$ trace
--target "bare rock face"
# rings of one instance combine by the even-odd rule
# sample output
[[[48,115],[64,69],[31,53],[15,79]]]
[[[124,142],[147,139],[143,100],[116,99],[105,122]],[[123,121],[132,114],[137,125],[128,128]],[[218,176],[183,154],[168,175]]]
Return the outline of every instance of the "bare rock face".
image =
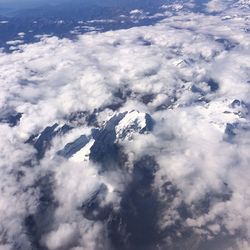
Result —
[[[62,149],[58,151],[58,155],[68,159],[77,158],[77,161],[86,160],[91,160],[102,163],[106,160],[115,158],[119,147],[119,143],[125,140],[133,140],[133,136],[137,134],[144,134],[150,132],[153,128],[154,121],[149,114],[144,113],[133,110],[134,111],[119,113],[113,116],[99,129],[93,129],[91,136],[82,135],[72,142],[66,144]],[[62,136],[74,128],[68,124],[60,125],[56,123],[54,125],[46,127],[42,132],[36,135],[32,135],[26,142],[27,143],[32,144],[37,151],[37,159],[39,160],[43,158],[47,150],[49,150],[53,139],[57,136]]]
[[[65,124],[61,126],[59,124],[55,123],[54,125],[46,127],[40,134],[36,135],[32,135],[26,142],[32,144],[37,151],[36,158],[39,160],[43,158],[47,150],[50,148],[52,140],[57,136],[65,134],[71,130],[73,128],[70,126]]]
[[[104,126],[99,132],[96,137],[93,145],[90,150],[90,159],[98,162],[102,162],[106,159],[114,157],[117,153],[119,142],[125,140],[131,140],[135,134],[139,134],[146,133],[152,130],[153,125],[153,121],[150,115],[136,111],[121,113],[112,117]]]
[[[74,141],[67,144],[63,149],[58,152],[59,155],[69,159],[73,159],[75,161],[91,160],[105,165],[105,162],[116,161],[118,156],[119,147],[119,143],[125,140],[133,140],[133,137],[137,134],[145,134],[150,132],[153,128],[154,123],[153,120],[149,114],[144,113],[133,110],[134,111],[119,113],[113,116],[99,129],[93,129],[91,136],[82,135]]]

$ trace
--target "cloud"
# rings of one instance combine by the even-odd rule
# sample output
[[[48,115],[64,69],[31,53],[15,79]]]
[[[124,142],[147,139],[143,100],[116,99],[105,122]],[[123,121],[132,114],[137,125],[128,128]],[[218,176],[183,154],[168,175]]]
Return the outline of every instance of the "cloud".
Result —
[[[234,249],[243,249],[248,247],[250,241],[249,214],[250,201],[248,189],[249,183],[249,131],[250,59],[249,50],[250,42],[247,26],[248,13],[238,1],[232,8],[211,0],[208,5],[209,11],[223,11],[216,15],[194,13],[178,7],[178,14],[168,16],[153,26],[139,27],[102,33],[94,32],[79,36],[75,41],[44,36],[38,43],[17,45],[17,51],[8,54],[1,52],[0,61],[0,109],[1,113],[0,134],[1,139],[0,148],[0,249],[29,249],[45,247],[49,249],[110,249],[125,239],[133,245],[137,237],[141,237],[134,227],[138,221],[159,229],[161,236],[160,247],[173,246],[173,242],[180,244],[192,244],[184,237],[188,233],[200,249],[223,239],[223,248],[236,245]],[[117,151],[120,161],[109,161],[110,168],[102,171],[102,162],[88,161],[85,156],[78,161],[61,157],[58,152],[81,136],[94,137],[113,115],[137,109],[140,118],[142,113],[148,113],[154,121],[153,130],[148,133],[136,133],[127,140],[120,140]],[[66,133],[56,133],[51,142],[44,139],[45,157],[37,160],[35,150],[31,144],[25,143],[30,136],[38,137],[45,128],[56,123],[73,127]],[[150,220],[145,220],[142,205],[136,200],[157,204],[154,211],[145,205],[145,214],[149,213]],[[21,114],[20,121],[12,124],[2,116]],[[149,237],[148,244],[154,248],[154,239]],[[132,211],[141,213],[134,218]],[[133,130],[135,120],[128,129]],[[126,215],[126,208],[133,215]],[[119,226],[122,221],[127,227]],[[231,234],[233,241],[227,240]],[[134,10],[132,14],[141,13]]]
[[[77,228],[73,225],[67,224],[61,224],[57,230],[44,237],[43,241],[45,241],[46,246],[50,249],[68,249],[77,242],[79,236],[77,232]]]
[[[224,11],[227,7],[227,3],[224,2],[226,1],[213,0],[211,2],[210,0],[207,4],[207,10],[210,12],[219,12]]]

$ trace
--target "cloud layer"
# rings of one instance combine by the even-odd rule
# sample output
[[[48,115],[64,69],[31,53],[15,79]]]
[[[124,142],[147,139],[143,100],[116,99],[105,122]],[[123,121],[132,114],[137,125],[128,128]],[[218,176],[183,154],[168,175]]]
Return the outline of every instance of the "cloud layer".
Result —
[[[249,166],[250,130],[249,110],[250,82],[250,71],[249,2],[245,1],[227,3],[211,0],[206,8],[211,14],[193,13],[179,7],[174,15],[166,5],[165,19],[155,25],[101,33],[92,32],[79,36],[76,41],[44,36],[38,43],[18,45],[18,50],[10,54],[0,53],[0,131],[1,135],[0,152],[0,249],[118,249],[119,244],[125,249],[166,249],[186,249],[248,249],[250,245],[250,194],[248,190],[250,174]],[[108,163],[112,166],[104,171],[100,170],[103,162],[84,159],[77,161],[60,157],[57,152],[83,135],[89,138],[95,137],[94,130],[102,130],[113,115],[133,110],[149,114],[154,121],[153,130],[148,133],[136,133],[130,138],[118,141],[120,162],[115,159]],[[34,142],[45,128],[56,123],[60,126],[51,138],[44,140],[46,148],[45,156],[38,159],[32,143],[25,143],[32,136]],[[152,218],[143,224],[148,230],[138,227],[144,238],[136,230],[134,220],[140,224],[145,210]],[[129,204],[137,204],[136,208],[141,214],[137,216],[122,211],[133,211]],[[59,128],[65,124],[71,128],[65,133]],[[127,223],[125,228],[118,226],[118,221]],[[144,241],[150,231],[149,242]],[[148,204],[156,206],[153,211]],[[118,233],[111,228],[119,228]],[[86,206],[91,203],[91,210]],[[141,244],[136,241],[141,238]]]

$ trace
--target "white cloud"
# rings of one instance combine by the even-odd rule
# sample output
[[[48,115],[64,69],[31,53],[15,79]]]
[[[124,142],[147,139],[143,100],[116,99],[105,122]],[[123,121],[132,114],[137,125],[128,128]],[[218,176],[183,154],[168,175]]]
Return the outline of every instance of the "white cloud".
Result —
[[[52,232],[45,236],[42,240],[45,241],[45,245],[50,249],[54,250],[55,249],[68,249],[76,244],[77,241],[79,236],[77,230],[77,226],[75,225],[65,224],[61,224],[57,230]]]
[[[122,194],[131,181],[134,162],[146,154],[154,155],[159,167],[152,186],[162,194],[165,209],[161,213],[163,220],[159,222],[161,229],[181,219],[177,209],[182,202],[188,204],[189,218],[182,221],[182,226],[193,228],[209,237],[219,235],[223,231],[233,234],[239,243],[239,249],[249,245],[250,231],[250,195],[248,191],[249,181],[249,116],[250,74],[249,35],[246,31],[248,14],[239,2],[232,8],[213,0],[208,3],[209,11],[224,11],[216,16],[182,11],[177,5],[180,14],[169,17],[153,26],[143,27],[100,33],[95,32],[80,36],[76,41],[44,36],[39,43],[19,45],[18,50],[10,54],[0,53],[0,105],[1,115],[14,110],[23,114],[19,124],[13,128],[2,122],[0,126],[0,191],[0,248],[5,249],[19,247],[23,249],[31,249],[28,230],[34,232],[37,241],[50,249],[110,249],[105,223],[85,219],[80,208],[84,202],[104,184],[107,188],[107,194],[101,201],[102,207],[111,204],[119,211]],[[56,153],[66,144],[73,141],[83,134],[90,136],[93,125],[88,126],[85,120],[77,127],[67,134],[55,137],[44,159],[38,162],[34,159],[35,152],[31,145],[23,143],[29,136],[40,132],[46,127],[57,122],[61,124],[65,123],[72,112],[83,111],[89,114],[95,113],[99,127],[116,112],[109,106],[115,103],[119,107],[118,112],[136,110],[149,113],[155,122],[154,130],[148,134],[137,134],[129,141],[122,142],[123,149],[127,156],[127,169],[114,170],[101,173],[99,165],[86,161],[76,162],[59,157]],[[178,194],[167,207],[168,198],[163,191],[167,181],[171,181],[178,189]],[[51,195],[48,207],[43,210],[44,202],[40,200],[44,187]],[[205,213],[199,206],[208,196],[210,200]],[[228,122],[235,126],[230,136],[225,133]],[[30,222],[30,229],[24,222],[32,214],[36,222]],[[33,226],[40,221],[42,226]],[[237,99],[237,105],[231,104]],[[242,235],[236,234],[241,229]],[[134,10],[132,14],[141,13]]]
[[[212,0],[208,2],[207,7],[208,11],[211,12],[217,12],[224,11],[227,7],[227,5],[225,1],[217,0]]]

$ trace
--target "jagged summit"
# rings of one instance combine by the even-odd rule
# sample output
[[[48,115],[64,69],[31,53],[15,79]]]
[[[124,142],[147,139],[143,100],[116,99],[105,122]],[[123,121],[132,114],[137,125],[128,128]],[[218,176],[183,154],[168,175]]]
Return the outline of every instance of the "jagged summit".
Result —
[[[133,110],[135,111],[120,113],[113,116],[105,123],[101,129],[92,133],[92,138],[89,138],[89,143],[85,145],[75,153],[71,158],[76,161],[80,161],[88,159],[99,162],[103,162],[106,158],[111,158],[116,155],[118,143],[124,140],[131,140],[135,134],[141,134],[146,133],[152,130],[153,126],[153,120],[149,114],[148,114]],[[70,143],[74,148],[74,142]],[[75,143],[77,143],[76,139]]]
[[[127,112],[126,113],[124,117],[118,124],[115,128],[117,140],[132,139],[134,133],[145,133],[152,130],[153,126],[153,121],[150,115],[146,113],[142,113],[134,110],[135,111]]]
[[[62,149],[58,151],[58,155],[74,161],[85,161],[90,159],[97,162],[103,161],[105,157],[112,158],[115,154],[118,145],[121,141],[128,140],[132,140],[136,134],[142,134],[150,132],[153,128],[154,121],[149,114],[134,110],[116,114],[107,120],[101,128],[92,130],[92,135],[87,135],[83,134],[73,141],[66,144]],[[50,149],[51,141],[57,136],[62,136],[74,128],[67,125],[60,126],[56,123],[52,126],[48,126],[38,135],[31,136],[27,143],[33,144],[38,153],[36,158],[40,159],[44,157],[46,151]]]

